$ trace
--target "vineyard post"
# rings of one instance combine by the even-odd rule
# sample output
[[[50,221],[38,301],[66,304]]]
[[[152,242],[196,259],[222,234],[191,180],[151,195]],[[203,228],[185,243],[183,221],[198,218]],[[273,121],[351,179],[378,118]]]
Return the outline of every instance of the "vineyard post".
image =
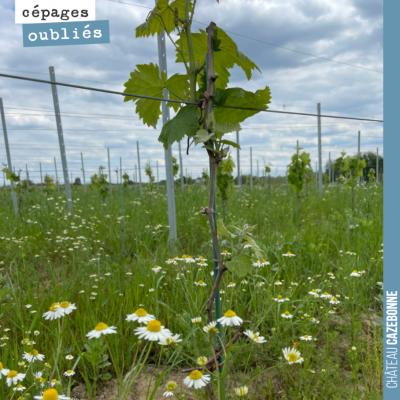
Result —
[[[321,132],[321,107],[320,103],[317,104],[318,122],[318,171],[319,180],[318,178],[319,186],[319,195],[323,196],[322,195],[322,153]]]
[[[241,178],[240,161],[240,156],[239,147],[237,150],[237,175],[238,185],[239,191],[241,188]],[[239,146],[239,131],[236,131],[236,141]]]
[[[184,192],[184,188],[183,171],[183,165],[181,151],[181,142],[178,143],[179,147],[179,156],[180,162],[180,173],[181,189],[182,193]]]
[[[164,150],[166,177],[167,204],[168,208],[169,236],[173,241],[177,241],[176,215],[175,200],[174,175],[173,172],[172,149],[170,144],[167,149]],[[160,73],[164,72],[167,78],[166,44],[165,41],[165,31],[163,29],[157,38],[158,48],[158,53]],[[169,108],[164,100],[161,105],[162,115],[162,127],[170,120]],[[163,95],[164,99],[168,99],[168,90],[163,88]]]
[[[28,197],[29,195],[29,177],[27,163],[26,166],[26,182],[27,184],[26,189],[26,193]]]
[[[140,160],[139,143],[137,140],[137,153],[138,165],[139,181],[140,192],[141,196],[143,194],[142,189],[141,175]]]
[[[332,174],[331,163],[331,152],[329,152],[329,160],[328,164],[329,170],[329,183],[333,182],[332,181],[331,174]]]
[[[40,181],[41,191],[43,194],[43,185],[42,172],[41,163],[39,163],[40,169]]]
[[[159,191],[159,174],[158,159],[156,162],[157,178],[157,187]]]
[[[86,193],[86,188],[85,173],[84,164],[82,151],[81,154],[81,162],[82,168],[83,178],[84,190]]]
[[[379,182],[379,148],[377,148],[376,155],[376,181]]]
[[[120,222],[121,226],[121,261],[123,257],[124,241],[124,234],[123,207],[123,197],[122,178],[122,159],[120,156],[120,197],[121,203],[120,201],[121,220]]]
[[[51,86],[52,90],[52,94],[54,106],[56,122],[59,142],[61,157],[63,172],[67,206],[69,211],[71,212],[73,211],[72,206],[73,208],[72,200],[70,184],[68,175],[68,171],[65,147],[63,133],[61,118],[59,103],[57,88],[57,85],[53,84]],[[50,79],[52,82],[56,82],[55,72],[54,67],[50,66],[49,69],[50,75]]]
[[[74,182],[73,181],[73,177],[72,170],[70,173],[71,177],[70,178],[70,182]],[[72,183],[72,184],[73,184],[74,183]]]
[[[56,159],[54,156],[54,165],[55,169],[56,181],[58,196],[60,194],[60,190],[59,186],[58,175],[57,168]]]
[[[109,179],[109,194],[112,195],[112,187],[111,174],[110,159],[110,155],[109,148],[107,148],[108,163]]]
[[[0,110],[2,122],[2,126],[3,132],[6,151],[7,157],[7,167],[9,171],[13,171],[10,152],[9,147],[7,131],[5,118],[2,98],[0,98]],[[14,182],[10,180],[10,183],[12,198],[14,210],[16,215],[18,215],[18,209],[16,195],[14,189]]]
[[[252,191],[253,187],[253,173],[252,166],[253,168],[252,157],[252,147],[250,147],[250,188]]]

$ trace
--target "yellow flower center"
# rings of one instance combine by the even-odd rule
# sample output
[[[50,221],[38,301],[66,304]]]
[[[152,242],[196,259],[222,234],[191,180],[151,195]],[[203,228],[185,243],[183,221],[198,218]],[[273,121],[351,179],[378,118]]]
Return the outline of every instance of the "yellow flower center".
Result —
[[[182,258],[183,259],[187,258],[187,256],[185,255],[183,255]]]
[[[67,370],[68,375],[69,374],[72,373],[72,370]]]
[[[324,295],[328,295],[328,293],[326,292],[324,292]]]
[[[353,270],[353,273],[357,273],[357,270]]]
[[[198,256],[200,257],[198,258],[202,260],[204,258],[202,256]]]
[[[34,356],[38,356],[39,352],[38,351],[33,349],[31,354],[30,352],[29,354]]]
[[[60,306],[60,304],[58,303],[53,303],[50,307],[50,311],[55,312],[57,308],[61,307]]]
[[[285,311],[285,315],[288,316],[290,313],[287,311]]]
[[[3,368],[3,365],[0,361],[0,372]]]
[[[141,308],[137,310],[136,309],[135,314],[139,317],[144,317],[148,314],[147,313],[143,308]]]
[[[224,250],[223,253],[227,253],[227,250]]]
[[[16,377],[18,373],[16,372],[18,371],[11,370],[7,375],[8,378],[12,378]]]
[[[196,370],[190,373],[189,378],[192,380],[199,380],[202,376],[203,375],[200,371]]]
[[[293,353],[289,353],[288,356],[288,360],[291,362],[296,362],[299,358],[298,356]]]
[[[58,393],[56,389],[47,389],[43,394],[43,400],[57,400],[58,398]]]
[[[287,253],[288,255],[292,254],[289,250]]]
[[[198,283],[198,284],[202,285],[204,283],[201,279]]]
[[[68,302],[64,301],[60,304],[60,307],[64,308],[68,308],[70,305]]]
[[[171,391],[175,390],[177,388],[177,384],[175,382],[171,381],[169,383],[168,381],[167,388],[170,392]]]
[[[304,335],[304,338],[308,338],[308,335]]]
[[[105,330],[108,326],[105,324],[101,322],[97,324],[95,328],[96,331],[101,331]]]
[[[334,296],[333,301],[337,301],[337,298],[335,297]]]
[[[277,296],[278,300],[279,299],[283,297],[280,295]]]
[[[52,383],[56,383],[58,381],[56,379],[52,379]]]
[[[233,282],[230,282],[229,285],[233,285]]]
[[[259,340],[259,336],[256,334],[255,333],[253,339],[255,340]]]
[[[316,292],[316,290],[314,289],[310,290],[313,292]]]
[[[265,260],[265,259],[263,259],[262,261],[264,264]]]
[[[229,310],[223,315],[227,318],[231,318],[236,316],[236,313],[234,311],[230,310]]]
[[[160,332],[161,330],[161,322],[160,322],[156,320],[153,320],[149,322],[147,326],[147,330],[151,332]]]
[[[280,283],[279,279],[278,281],[277,279],[276,283]]]

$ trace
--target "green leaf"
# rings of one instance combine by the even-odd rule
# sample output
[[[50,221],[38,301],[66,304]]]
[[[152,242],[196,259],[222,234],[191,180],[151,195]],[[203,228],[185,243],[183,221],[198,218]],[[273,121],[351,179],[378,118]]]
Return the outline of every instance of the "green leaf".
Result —
[[[225,140],[221,140],[220,142],[229,146],[231,146],[238,149],[241,149],[240,145],[239,145],[235,142],[227,140],[223,139]]]
[[[223,222],[221,219],[217,219],[217,229],[218,235],[231,238],[236,238],[237,236],[228,231]]]
[[[267,173],[271,172],[271,168],[267,166],[265,166],[265,172]]]
[[[226,265],[229,271],[234,273],[235,274],[240,278],[252,273],[252,262],[251,258],[247,255],[243,254],[239,254],[230,261],[226,261]]]
[[[229,122],[225,122],[221,123],[217,123],[215,126],[215,132],[220,135],[222,136],[224,134],[241,130],[241,126],[238,124],[233,124]]]
[[[198,129],[199,125],[198,119],[199,119],[199,109],[192,106],[186,106],[181,108],[175,117],[166,123],[163,127],[160,135],[158,139],[163,144],[166,149],[175,142],[181,141],[184,136],[193,137],[196,133]]]
[[[196,144],[201,143],[205,143],[215,135],[213,132],[211,133],[204,129],[201,129],[197,131],[194,137],[195,142]]]
[[[208,116],[206,121],[207,127],[210,131],[214,132],[215,130],[215,118],[213,113],[210,113]]]
[[[163,97],[163,90],[166,80],[166,76],[164,72],[161,73],[162,78],[160,78],[160,73],[158,65],[151,63],[150,64],[136,65],[137,69],[130,73],[131,78],[124,84],[125,88],[124,93],[128,93],[154,97],[161,98]],[[155,100],[138,98],[130,96],[124,96],[124,102],[131,101],[136,102],[136,112],[143,121],[146,124],[155,128],[159,117],[161,114],[160,107],[161,101]]]
[[[255,241],[251,236],[245,234],[244,239],[245,240],[251,245],[257,259],[261,260],[263,257],[263,253]]]
[[[165,83],[165,88],[167,88],[169,92],[169,98],[173,100],[179,100],[188,101],[187,97],[189,93],[189,86],[188,75],[176,74],[168,79]],[[181,105],[177,103],[168,102],[167,105],[173,108],[177,112]]]
[[[216,88],[214,103],[215,107],[213,110],[216,119],[219,123],[228,122],[232,124],[236,124],[242,122],[249,117],[258,113],[259,111],[225,108],[217,107],[220,106],[229,106],[249,108],[264,110],[268,109],[267,104],[269,104],[271,99],[269,87],[267,86],[262,90],[258,90],[254,93],[245,90],[240,88],[231,88],[224,90]]]

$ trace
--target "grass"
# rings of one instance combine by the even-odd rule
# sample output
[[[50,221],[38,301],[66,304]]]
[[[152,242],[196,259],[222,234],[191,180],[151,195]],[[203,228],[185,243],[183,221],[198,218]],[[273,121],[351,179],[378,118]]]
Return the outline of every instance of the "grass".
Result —
[[[0,273],[2,278],[0,322],[0,360],[3,367],[26,374],[23,392],[15,392],[0,380],[0,399],[16,399],[23,394],[39,395],[43,389],[32,373],[41,371],[43,379],[55,378],[60,393],[68,394],[76,384],[84,382],[92,400],[105,382],[117,377],[122,394],[123,378],[128,371],[137,379],[139,366],[145,363],[166,372],[162,379],[155,375],[156,385],[165,385],[164,380],[171,371],[194,367],[199,356],[211,357],[216,338],[210,339],[201,329],[206,324],[205,305],[212,286],[212,248],[207,220],[199,211],[207,202],[207,188],[194,185],[176,192],[178,241],[173,249],[168,240],[168,220],[165,188],[144,189],[142,196],[130,186],[123,194],[123,241],[121,237],[121,197],[117,188],[104,204],[95,191],[73,188],[74,215],[67,213],[65,199],[54,193],[47,197],[37,189],[23,196],[22,209],[23,219],[14,215],[9,188],[0,193]],[[373,311],[381,309],[376,298],[382,292],[377,283],[382,281],[383,194],[382,185],[370,184],[357,187],[355,213],[351,212],[351,192],[335,184],[324,188],[322,199],[313,187],[308,197],[303,197],[301,215],[297,216],[296,195],[287,185],[273,185],[271,191],[261,186],[243,187],[227,201],[226,226],[256,225],[254,237],[270,265],[254,269],[245,283],[227,270],[220,287],[222,312],[232,309],[246,322],[244,328],[259,333],[269,341],[260,345],[250,341],[244,336],[233,345],[226,362],[226,398],[234,398],[233,388],[248,384],[250,398],[279,399],[382,399],[382,329],[369,321],[378,321]],[[138,324],[124,320],[141,306],[173,332],[181,334],[182,341],[176,346],[161,346],[137,339],[133,330]],[[41,316],[52,304],[67,300],[78,308],[63,319],[48,321]],[[117,334],[89,340],[85,336],[100,322],[117,327]],[[294,346],[301,352],[305,363],[288,366],[281,349]],[[207,259],[208,267],[182,262],[166,265],[166,260],[184,254]],[[33,347],[46,359],[19,366],[24,352],[32,352]],[[334,295],[341,302],[335,305],[308,293],[313,289]],[[223,240],[221,248],[231,251],[231,243]],[[351,277],[352,270],[365,271],[360,277]],[[298,338],[307,334],[318,340],[304,341]],[[193,317],[202,317],[202,324],[191,323]],[[228,342],[229,330],[223,330],[223,341]],[[294,317],[288,319],[280,317],[286,310]],[[72,369],[76,374],[68,378],[62,374]],[[23,339],[35,340],[35,345],[23,344]],[[291,300],[280,303],[274,300],[280,296]],[[190,398],[194,389],[181,389]],[[197,397],[206,397],[203,389],[197,391]],[[151,268],[161,265],[162,271],[155,273]],[[206,287],[194,285],[201,280],[207,283]],[[283,257],[289,250],[296,257]],[[212,378],[216,391],[218,379]],[[218,198],[217,210],[223,210]],[[278,279],[283,285],[274,285]],[[74,360],[64,358],[70,354]],[[232,336],[238,331],[233,327]]]

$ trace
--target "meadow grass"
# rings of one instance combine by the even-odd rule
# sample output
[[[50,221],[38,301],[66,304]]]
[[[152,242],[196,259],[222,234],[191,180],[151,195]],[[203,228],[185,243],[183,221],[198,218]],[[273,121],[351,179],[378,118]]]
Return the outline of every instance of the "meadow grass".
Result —
[[[43,380],[56,379],[59,392],[69,395],[73,386],[84,381],[90,398],[94,399],[105,382],[117,377],[122,397],[127,383],[138,377],[143,362],[161,369],[164,375],[155,383],[164,385],[169,372],[195,367],[198,356],[212,357],[212,346],[218,347],[202,329],[206,324],[205,307],[212,285],[212,247],[207,218],[199,211],[209,201],[206,186],[191,185],[176,191],[178,243],[171,244],[168,239],[168,220],[165,187],[144,187],[142,196],[133,187],[123,190],[122,215],[120,191],[116,186],[104,205],[95,190],[73,187],[74,214],[68,213],[64,196],[42,194],[38,188],[28,194],[23,193],[22,212],[23,220],[13,212],[9,187],[0,192],[0,271],[1,277],[0,366],[26,374],[22,383],[26,391],[16,392],[5,384],[5,376],[0,381],[0,399],[16,399],[27,394],[38,395],[43,391]],[[257,225],[252,234],[270,264],[253,270],[244,283],[229,271],[225,272],[220,288],[222,313],[232,308],[245,322],[244,327],[265,337],[266,343],[258,344],[243,336],[233,345],[226,357],[226,399],[235,397],[234,387],[249,386],[248,398],[279,399],[382,399],[382,330],[376,313],[382,307],[376,298],[380,294],[383,275],[383,191],[380,183],[357,186],[355,212],[351,212],[351,192],[338,185],[325,186],[321,198],[314,187],[302,200],[301,215],[297,210],[295,193],[287,185],[245,187],[236,191],[227,202],[225,226]],[[182,342],[171,346],[161,346],[138,339],[133,330],[139,324],[126,321],[126,315],[142,307],[174,333],[181,334]],[[64,301],[72,303],[78,308],[63,318],[51,321],[42,318],[51,305]],[[100,322],[116,327],[117,334],[89,340],[85,336]],[[302,364],[289,365],[282,352],[285,347],[295,347],[304,359]],[[207,266],[178,261],[174,264],[165,264],[168,259],[181,256],[205,257]],[[45,360],[31,363],[21,357],[34,349],[45,356]],[[309,294],[314,289],[319,296],[327,291],[341,303],[329,304],[329,300]],[[193,396],[193,389],[179,388],[174,395]],[[223,330],[223,342],[238,331],[234,328]],[[232,251],[231,243],[221,238],[223,250]],[[349,275],[354,271],[366,271],[358,277]],[[75,376],[63,376],[67,370],[74,370]],[[299,340],[305,335],[312,336],[313,341]],[[205,390],[197,390],[197,397],[205,396]],[[202,317],[201,323],[192,323],[194,317]],[[282,318],[286,310],[293,318]],[[41,379],[35,379],[36,372],[42,372]],[[156,265],[162,268],[157,273],[152,270]],[[218,198],[217,211],[223,210]],[[207,286],[196,286],[202,280]],[[296,256],[284,256],[288,251]]]

